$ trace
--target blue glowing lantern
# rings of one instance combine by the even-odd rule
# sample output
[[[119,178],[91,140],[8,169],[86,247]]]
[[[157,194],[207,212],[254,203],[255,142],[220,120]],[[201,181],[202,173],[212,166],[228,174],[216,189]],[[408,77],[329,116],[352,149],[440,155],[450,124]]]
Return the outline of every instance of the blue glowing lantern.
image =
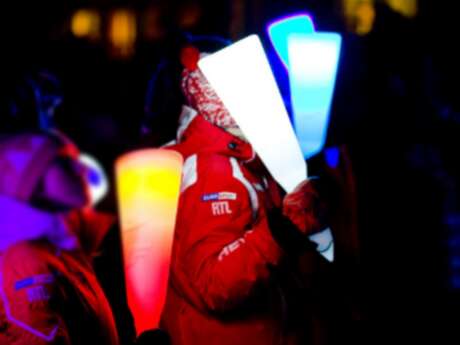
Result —
[[[295,33],[302,34],[313,33],[315,30],[313,22],[310,16],[306,14],[299,14],[287,16],[272,22],[268,27],[267,31],[271,42],[280,59],[287,68],[289,63],[288,52],[288,39],[289,35]]]
[[[290,82],[292,115],[296,134],[300,143],[304,157],[308,159],[320,151],[325,144],[328,124],[341,46],[341,36],[335,33],[327,33],[315,32],[312,18],[308,14],[304,13],[284,17],[269,24],[267,31],[272,44],[280,59],[287,68]]]
[[[307,159],[319,152],[325,144],[329,119],[330,108],[332,101],[342,40],[340,35],[336,33],[317,33],[311,34],[291,34],[288,38],[289,74],[294,127],[305,158]]]

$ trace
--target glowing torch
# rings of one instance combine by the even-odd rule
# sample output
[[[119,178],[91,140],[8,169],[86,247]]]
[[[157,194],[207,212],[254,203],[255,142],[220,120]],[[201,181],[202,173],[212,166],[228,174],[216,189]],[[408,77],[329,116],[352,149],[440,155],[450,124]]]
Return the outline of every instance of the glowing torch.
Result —
[[[165,300],[168,280],[173,238],[179,194],[183,160],[180,154],[171,150],[159,149],[144,149],[125,154],[118,159],[115,166],[118,200],[121,225],[121,233],[128,304],[133,315],[137,335],[148,329],[157,328]]]
[[[322,150],[325,144],[330,113],[341,48],[341,36],[336,33],[317,33],[313,34],[293,34],[288,37],[289,69],[289,74],[293,115],[296,133],[300,143],[304,157],[308,159]]]
[[[202,58],[198,63],[200,68],[226,107],[254,148],[272,175],[285,190],[290,192],[302,181],[307,177],[306,165],[296,137],[294,132],[263,47],[258,36],[251,35],[211,55]]]
[[[277,53],[280,59],[283,63],[285,67],[289,67],[289,58],[288,37],[293,34],[301,34],[314,33],[315,29],[313,21],[310,15],[306,13],[301,13],[303,14],[291,15],[277,20],[269,24],[267,29],[268,35],[276,53]]]
[[[313,21],[309,14],[303,13],[278,19],[269,24],[267,29],[270,40],[281,61],[287,67],[290,81],[291,99],[295,129],[304,157],[307,159],[313,156],[323,149],[326,140],[327,130],[341,47],[341,36],[337,33],[315,32]]]

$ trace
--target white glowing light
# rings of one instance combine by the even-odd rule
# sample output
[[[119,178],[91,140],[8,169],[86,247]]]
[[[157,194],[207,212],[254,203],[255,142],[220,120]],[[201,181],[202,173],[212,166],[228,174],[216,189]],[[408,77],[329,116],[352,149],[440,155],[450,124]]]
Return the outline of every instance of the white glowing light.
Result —
[[[294,34],[289,36],[288,40],[289,62],[289,74],[294,122],[295,129],[305,158],[309,158],[320,151],[324,145],[326,138],[330,112],[341,46],[341,35],[334,33],[315,33],[313,34]]]
[[[203,58],[198,63],[200,68],[223,102],[253,147],[272,175],[287,192],[291,191],[302,181],[307,178],[307,168],[300,147],[289,120],[288,115],[267,58],[259,38],[255,35],[251,35],[213,54]]]
[[[88,154],[82,153],[79,157],[80,162],[82,162],[88,169],[86,178],[89,186],[91,201],[92,205],[94,205],[101,201],[107,194],[109,189],[109,185],[107,176],[102,166],[95,158]]]
[[[312,235],[308,237],[313,242],[317,244],[317,251],[326,259],[331,262],[334,260],[334,242],[331,230],[330,228],[327,228],[322,231]]]

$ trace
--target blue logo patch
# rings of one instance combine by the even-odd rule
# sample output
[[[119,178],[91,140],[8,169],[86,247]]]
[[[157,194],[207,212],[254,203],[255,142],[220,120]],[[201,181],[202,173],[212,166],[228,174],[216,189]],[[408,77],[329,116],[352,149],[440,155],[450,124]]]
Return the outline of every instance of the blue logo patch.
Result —
[[[232,200],[236,200],[237,198],[237,194],[233,192],[215,192],[217,193],[203,194],[201,200],[205,202],[208,201],[215,201]]]
[[[211,201],[218,200],[219,196],[219,193],[214,193],[210,194],[206,194],[202,196],[202,201]]]

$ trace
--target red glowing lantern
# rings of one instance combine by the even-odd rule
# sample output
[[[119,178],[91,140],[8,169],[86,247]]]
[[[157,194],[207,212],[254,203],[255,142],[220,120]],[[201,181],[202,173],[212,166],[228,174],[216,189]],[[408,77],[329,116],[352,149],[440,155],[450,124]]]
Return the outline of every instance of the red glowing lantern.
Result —
[[[137,335],[148,329],[157,328],[165,300],[168,280],[172,246],[179,194],[183,160],[180,154],[171,150],[159,149],[145,149],[125,154],[116,161],[116,178],[121,227],[121,233],[128,304],[133,314]]]

